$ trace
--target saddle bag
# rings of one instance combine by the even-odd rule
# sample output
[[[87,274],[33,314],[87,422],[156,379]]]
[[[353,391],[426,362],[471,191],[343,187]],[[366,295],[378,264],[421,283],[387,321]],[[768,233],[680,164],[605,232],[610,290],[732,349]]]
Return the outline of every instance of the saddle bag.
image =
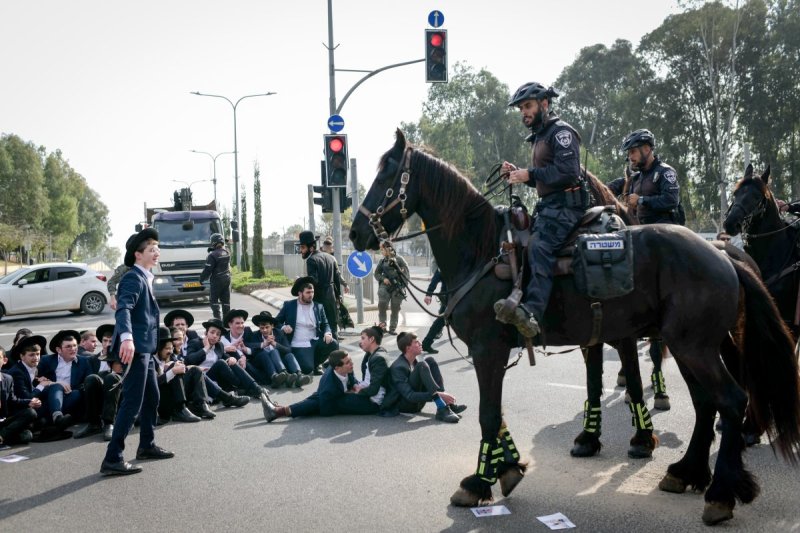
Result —
[[[633,270],[633,252],[630,233],[628,229],[604,234],[585,234],[578,237],[573,257],[574,282],[577,291],[588,298],[595,300],[605,300],[620,297],[628,294],[634,289]]]

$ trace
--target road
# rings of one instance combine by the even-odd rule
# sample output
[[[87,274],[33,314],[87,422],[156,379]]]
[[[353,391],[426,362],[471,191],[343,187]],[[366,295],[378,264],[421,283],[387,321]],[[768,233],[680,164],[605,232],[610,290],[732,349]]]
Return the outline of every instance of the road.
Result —
[[[178,453],[173,460],[144,464],[144,473],[125,478],[103,479],[97,472],[106,445],[99,438],[34,445],[5,451],[30,457],[16,464],[0,463],[0,531],[50,530],[56,521],[63,531],[253,531],[263,529],[282,531],[549,531],[535,517],[562,512],[583,531],[707,531],[700,518],[704,501],[701,494],[676,495],[659,492],[656,486],[668,466],[685,452],[694,418],[688,394],[672,359],[665,360],[665,373],[673,410],[652,413],[661,442],[652,460],[631,460],[625,455],[631,434],[630,414],[614,384],[619,362],[611,349],[606,354],[605,394],[603,398],[603,450],[595,459],[573,459],[568,454],[573,438],[580,430],[585,393],[583,364],[579,351],[547,357],[539,354],[536,367],[529,367],[525,358],[507,373],[504,392],[506,421],[522,454],[532,461],[528,474],[509,498],[495,497],[511,511],[511,515],[476,519],[468,509],[449,507],[449,497],[462,477],[475,470],[480,434],[477,418],[478,394],[472,367],[447,344],[446,335],[437,344],[447,389],[469,407],[459,425],[436,423],[430,406],[417,416],[320,418],[264,423],[259,403],[253,402],[241,409],[219,409],[215,421],[190,424],[171,423],[157,430],[157,444]],[[726,531],[800,531],[799,473],[775,457],[767,444],[749,449],[744,459],[762,483],[762,494],[753,504],[737,507],[734,519],[721,527]],[[0,324],[0,342],[7,346],[15,329],[26,326],[49,337],[61,327],[80,329],[113,319],[109,309],[100,317],[90,318],[65,314],[28,319],[4,319]],[[407,303],[403,320],[421,335],[426,331],[428,317]],[[301,391],[278,390],[273,396],[283,405],[299,401],[314,388]],[[257,312],[264,306],[247,296],[235,295],[233,305]],[[198,324],[210,316],[207,306],[192,306]],[[355,336],[348,336],[343,344],[356,355],[356,369],[362,355],[355,350]],[[126,456],[131,460],[138,438],[131,435]],[[394,337],[384,343],[393,358],[397,354]],[[652,406],[652,394],[648,387],[645,394]]]

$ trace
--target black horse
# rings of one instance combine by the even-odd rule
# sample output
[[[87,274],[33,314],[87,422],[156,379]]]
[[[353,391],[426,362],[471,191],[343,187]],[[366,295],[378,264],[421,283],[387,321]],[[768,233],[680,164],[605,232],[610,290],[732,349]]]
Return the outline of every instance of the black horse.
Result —
[[[724,222],[724,229],[731,235],[742,234],[746,252],[758,263],[765,284],[772,295],[783,318],[797,342],[800,331],[798,320],[798,299],[800,287],[800,230],[797,222],[789,225],[781,219],[778,206],[769,186],[770,167],[759,177],[753,176],[753,167],[749,164],[744,176],[737,184],[734,192],[733,201]]]
[[[743,465],[741,430],[747,396],[728,371],[721,360],[742,361],[754,411],[768,432],[774,447],[793,464],[800,459],[800,383],[791,339],[765,287],[749,269],[722,254],[688,229],[670,224],[632,227],[635,286],[633,293],[604,303],[600,342],[610,342],[660,334],[669,347],[689,388],[696,414],[696,422],[687,452],[681,460],[669,466],[660,489],[680,493],[688,486],[707,490],[703,520],[710,525],[731,518],[736,499],[747,504],[758,495],[759,485]],[[449,165],[408,145],[399,130],[395,146],[382,157],[377,175],[353,222],[350,237],[357,250],[377,249],[381,238],[399,229],[407,216],[417,212],[429,229],[428,238],[447,287],[459,288],[473,278],[478,280],[467,296],[453,308],[450,320],[457,334],[467,345],[474,362],[480,393],[481,438],[477,472],[464,478],[450,502],[469,507],[493,500],[491,486],[499,480],[503,495],[510,494],[526,472],[502,415],[502,388],[509,351],[518,343],[515,329],[493,320],[493,302],[510,294],[510,282],[497,279],[486,266],[496,254],[501,223],[495,211],[465,178]],[[543,322],[549,345],[588,345],[592,334],[592,313],[589,300],[576,292],[570,277],[558,277]],[[715,412],[720,412],[723,423],[721,443],[712,480],[709,461]]]

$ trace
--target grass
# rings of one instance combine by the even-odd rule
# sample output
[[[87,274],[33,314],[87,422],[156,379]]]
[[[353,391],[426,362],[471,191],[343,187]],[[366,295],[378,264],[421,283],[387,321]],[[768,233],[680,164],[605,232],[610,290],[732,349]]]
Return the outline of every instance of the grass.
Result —
[[[263,278],[253,278],[251,272],[241,272],[236,268],[232,268],[233,275],[232,278],[232,289],[245,294],[249,294],[255,290],[279,287],[283,287],[292,285],[292,281],[281,272],[277,270],[268,270]]]

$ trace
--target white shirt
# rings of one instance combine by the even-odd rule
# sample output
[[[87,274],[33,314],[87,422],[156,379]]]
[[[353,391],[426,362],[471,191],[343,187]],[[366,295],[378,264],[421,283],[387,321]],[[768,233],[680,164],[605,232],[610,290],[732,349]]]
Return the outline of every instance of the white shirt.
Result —
[[[335,375],[340,381],[342,383],[343,389],[346,393],[347,389],[348,383],[348,375],[343,376],[334,370]]]
[[[28,366],[23,363],[23,365],[27,371],[29,375],[31,381],[31,385],[33,385],[33,381],[37,376],[37,368],[35,367],[32,368]],[[36,389],[40,391],[44,389],[44,385],[39,384],[41,385],[36,386]]]
[[[224,348],[230,345],[238,343],[241,340],[243,340],[244,332],[238,337],[233,337],[233,333],[229,333],[230,337],[230,340],[224,336],[221,337],[221,341]],[[245,347],[244,350],[237,349],[236,351],[241,355],[250,355],[251,351],[252,351],[249,347]]]
[[[206,356],[205,360],[198,366],[206,370],[210,369],[213,365],[219,359],[215,350],[215,345],[211,345],[206,351],[205,349]]]
[[[166,372],[166,381],[169,382],[175,377],[175,375],[172,369],[171,369]],[[164,373],[164,369],[166,365],[166,362],[156,358],[156,361],[159,366],[161,370],[161,373]]]
[[[304,304],[298,301],[296,323],[291,345],[293,347],[311,347],[311,340],[316,338],[316,318],[314,313],[313,304]]]
[[[62,383],[70,385],[71,383],[71,374],[72,364],[76,361],[74,360],[69,363],[65,362],[61,356],[62,355],[58,355],[58,364],[56,370],[56,381]]]
[[[370,400],[377,405],[381,405],[386,393],[385,387],[381,386],[376,394],[370,397]],[[365,387],[369,387],[371,380],[371,374],[368,366],[367,365],[364,380],[359,383]]]

